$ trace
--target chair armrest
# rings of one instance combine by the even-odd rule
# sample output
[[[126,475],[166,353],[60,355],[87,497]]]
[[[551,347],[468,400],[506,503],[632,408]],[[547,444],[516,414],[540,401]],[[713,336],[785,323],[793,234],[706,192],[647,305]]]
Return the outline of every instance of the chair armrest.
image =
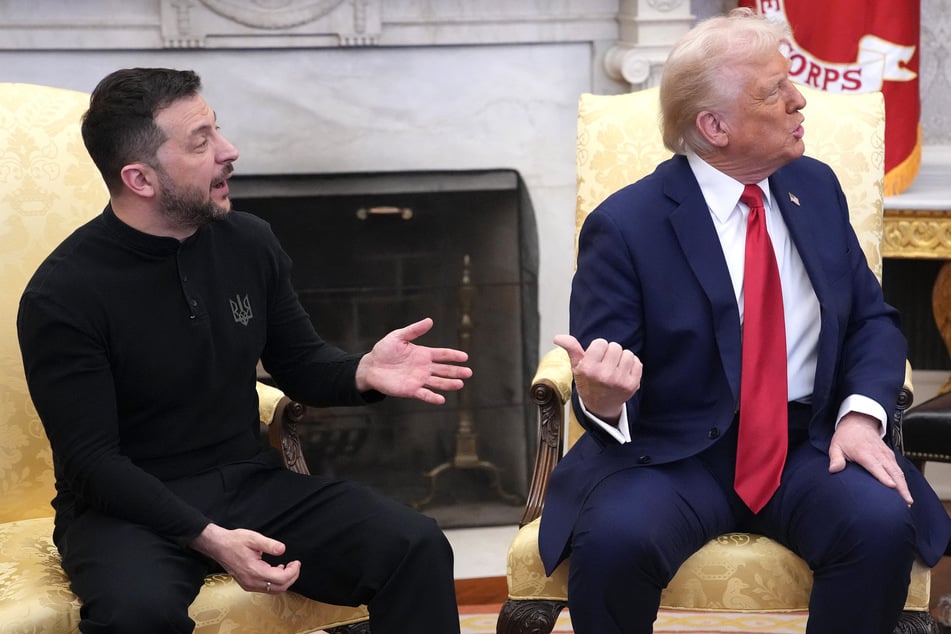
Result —
[[[899,396],[897,407],[903,411],[907,410],[912,405],[914,396],[914,390],[912,380],[913,372],[909,361],[906,360],[906,366],[904,383]]]
[[[911,406],[914,399],[914,395],[912,381],[912,367],[906,359],[906,367],[904,383],[899,393],[895,411],[892,418],[892,440],[895,447],[901,454],[904,454],[903,423],[904,414]]]
[[[281,452],[285,467],[292,471],[306,475],[310,474],[303,452],[297,426],[303,417],[306,408],[301,404],[288,398],[281,390],[258,381],[257,388],[259,403],[259,416],[261,423],[267,426],[270,445]]]
[[[534,395],[535,386],[541,384],[547,385],[556,392],[559,399],[562,403],[566,403],[570,400],[573,380],[570,363],[567,352],[559,347],[548,351],[539,362],[537,370],[532,382]]]
[[[570,399],[572,382],[571,368],[567,354],[562,348],[555,348],[544,355],[540,361],[531,388],[532,400],[538,405],[539,411],[538,443],[532,478],[520,525],[523,526],[541,515],[549,479],[552,471],[562,455],[564,445],[565,423],[565,407]]]

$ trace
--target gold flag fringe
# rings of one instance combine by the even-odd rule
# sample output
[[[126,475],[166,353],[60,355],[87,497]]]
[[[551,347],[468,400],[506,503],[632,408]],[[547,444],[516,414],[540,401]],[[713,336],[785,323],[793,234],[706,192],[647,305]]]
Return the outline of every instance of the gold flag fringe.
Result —
[[[915,146],[909,155],[900,163],[885,174],[884,183],[884,196],[890,196],[898,195],[909,187],[918,175],[921,161],[922,137],[922,130],[919,124],[917,131],[917,138]]]

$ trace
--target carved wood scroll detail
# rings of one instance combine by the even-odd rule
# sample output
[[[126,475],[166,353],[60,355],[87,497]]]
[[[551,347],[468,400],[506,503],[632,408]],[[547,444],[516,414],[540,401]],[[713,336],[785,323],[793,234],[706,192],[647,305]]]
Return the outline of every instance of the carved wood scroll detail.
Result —
[[[951,258],[951,213],[942,211],[898,210],[887,210],[885,214],[882,248],[883,257],[933,259],[944,259]]]

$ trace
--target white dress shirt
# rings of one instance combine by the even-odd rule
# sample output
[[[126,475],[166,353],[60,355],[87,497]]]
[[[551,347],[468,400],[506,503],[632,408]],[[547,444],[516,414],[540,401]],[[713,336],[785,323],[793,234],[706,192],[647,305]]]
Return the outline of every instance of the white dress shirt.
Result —
[[[781,213],[773,204],[767,178],[758,184],[763,194],[767,228],[777,261],[782,289],[786,336],[788,396],[790,401],[809,402],[813,391],[820,324],[819,303],[798,252],[789,234]],[[741,324],[743,320],[743,286],[746,231],[749,208],[739,200],[745,185],[719,171],[694,154],[688,154],[687,158],[707,204],[720,241],[734,289]],[[861,395],[849,395],[840,406],[836,422],[851,410],[870,415],[880,420],[881,434],[885,433],[886,412],[876,401]],[[620,443],[630,442],[631,438],[626,406],[622,411],[617,427],[590,415],[581,402],[582,408],[586,414]]]

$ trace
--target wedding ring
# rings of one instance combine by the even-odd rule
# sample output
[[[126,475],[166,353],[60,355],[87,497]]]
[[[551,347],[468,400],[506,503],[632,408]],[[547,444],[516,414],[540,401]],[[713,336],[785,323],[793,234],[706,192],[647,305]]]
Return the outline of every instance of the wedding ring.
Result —
[[[271,582],[268,581],[266,584],[265,591],[267,593],[269,593],[271,588]]]

